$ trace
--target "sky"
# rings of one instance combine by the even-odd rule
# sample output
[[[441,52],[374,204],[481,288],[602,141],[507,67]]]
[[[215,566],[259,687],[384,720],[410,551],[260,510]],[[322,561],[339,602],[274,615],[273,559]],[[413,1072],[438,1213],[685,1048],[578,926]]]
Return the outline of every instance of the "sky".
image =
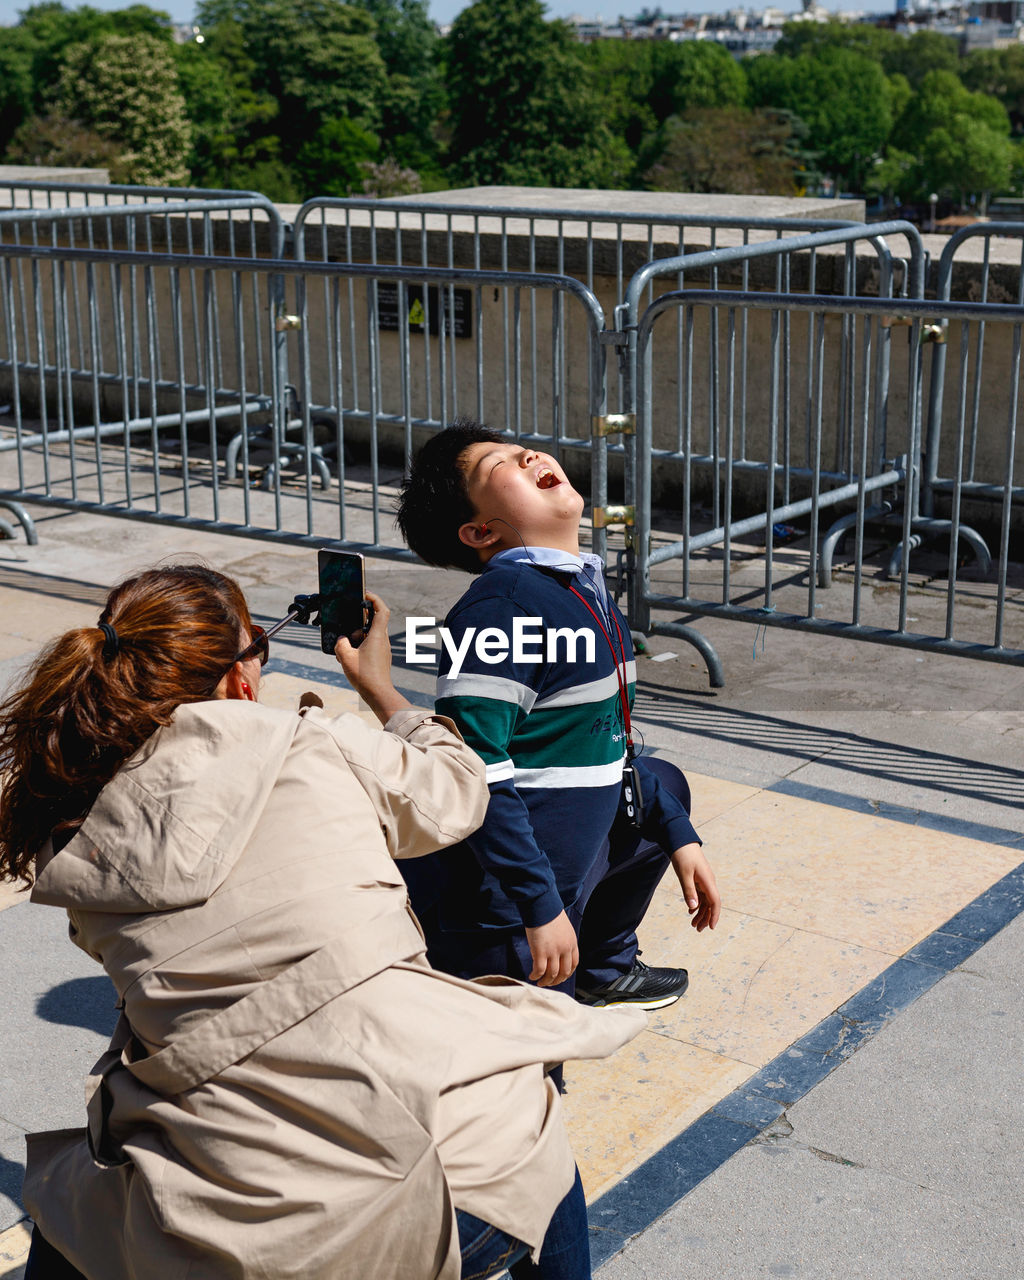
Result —
[[[614,21],[620,13],[635,14],[644,8],[645,0],[630,0],[617,4],[612,0],[547,0],[548,17],[567,17],[576,13],[590,20],[599,16],[606,21]],[[720,12],[740,6],[728,0],[661,0],[662,12]],[[185,23],[190,22],[194,8],[193,0],[143,0],[154,8],[168,12],[176,22]],[[896,0],[825,0],[825,7],[831,9],[859,8],[870,11],[894,11]],[[465,5],[467,0],[430,0],[431,17],[438,23],[449,23]],[[27,0],[0,0],[0,24],[8,25],[18,22],[19,11],[27,7]],[[92,7],[100,9],[115,9],[127,7],[133,0],[90,0]],[[776,5],[785,12],[800,10],[799,0],[775,0]],[[764,7],[768,0],[749,0],[745,7],[756,10]],[[650,8],[658,8],[658,0],[646,0]],[[75,0],[63,0],[68,7],[77,7]]]

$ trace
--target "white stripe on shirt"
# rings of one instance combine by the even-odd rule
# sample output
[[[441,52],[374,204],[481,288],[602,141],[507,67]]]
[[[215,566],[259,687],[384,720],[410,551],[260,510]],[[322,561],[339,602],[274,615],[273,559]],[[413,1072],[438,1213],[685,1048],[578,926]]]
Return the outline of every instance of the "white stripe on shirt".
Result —
[[[533,708],[536,698],[536,692],[527,686],[504,677],[479,673],[460,673],[459,677],[438,676],[435,698],[475,697],[507,702],[517,705],[528,713]]]
[[[514,773],[516,789],[535,789],[596,788],[614,785],[621,782],[624,756],[619,760],[606,764],[590,766],[554,766],[542,768],[515,768]]]
[[[619,693],[619,683],[614,673],[597,680],[565,688],[536,701],[534,709],[538,710],[590,703],[598,703]],[[625,677],[626,683],[635,682],[636,676],[636,665],[631,661],[624,666],[618,664]]]
[[[511,759],[506,759],[496,763],[486,765],[486,782],[490,784],[510,778],[515,775],[515,771],[513,763]]]

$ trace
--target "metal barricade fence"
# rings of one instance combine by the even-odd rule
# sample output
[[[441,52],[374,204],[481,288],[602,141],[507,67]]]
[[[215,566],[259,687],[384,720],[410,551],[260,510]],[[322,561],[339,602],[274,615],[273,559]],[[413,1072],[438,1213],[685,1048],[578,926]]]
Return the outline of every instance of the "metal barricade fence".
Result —
[[[286,227],[275,205],[267,197],[246,192],[192,193],[160,188],[78,188],[58,194],[84,193],[85,198],[58,204],[0,206],[0,243],[48,244],[53,247],[192,253],[236,257],[284,257],[286,248]],[[6,194],[0,183],[0,196]]]
[[[922,304],[926,257],[913,226],[597,214],[589,211],[435,205],[430,202],[317,201],[300,209],[289,260],[287,228],[263,198],[212,193],[92,189],[81,205],[0,211],[0,399],[11,402],[0,420],[1,503],[22,517],[17,498],[288,541],[340,541],[382,555],[405,555],[384,525],[384,502],[418,438],[467,412],[555,453],[579,483],[589,468],[594,550],[604,554],[608,525],[627,524],[626,568],[632,625],[645,629],[654,606],[1005,661],[1019,661],[1019,646],[1007,637],[1007,570],[1012,508],[1022,493],[1014,474],[1021,307]],[[927,633],[909,631],[910,554],[925,534],[945,531],[972,546],[984,569],[985,542],[961,521],[961,501],[980,496],[1001,504],[999,578],[990,590],[995,626],[991,642],[962,634],[957,556],[951,558],[946,624]],[[945,347],[919,344],[940,337],[947,319],[959,326],[960,412],[950,481],[932,471],[931,429],[941,416]],[[899,614],[885,626],[866,609],[865,573],[883,521],[897,522],[901,539],[889,567],[899,579]],[[792,581],[776,582],[772,526],[791,520],[811,525],[805,565],[809,603],[803,614],[791,603]],[[997,475],[977,473],[971,443],[1004,384],[986,375],[996,353],[1014,394],[999,408],[1005,468]],[[735,548],[767,532],[760,606],[736,598]],[[832,580],[832,556],[848,534],[856,551],[836,579],[852,596],[848,616],[827,621],[815,592]],[[652,498],[681,494],[683,540],[668,542],[651,527]],[[700,646],[718,684],[717,654],[697,633],[672,622],[652,626]],[[624,503],[608,503],[609,458],[623,463]],[[695,587],[710,566],[722,575],[721,599]],[[678,254],[704,226],[716,248]],[[601,300],[611,281],[617,322],[606,330]],[[951,506],[944,525],[926,509],[938,492]],[[930,354],[935,418],[921,390]],[[905,238],[907,255],[893,258],[885,236]],[[674,564],[681,564],[682,582],[661,590]],[[541,263],[562,269],[556,276],[525,269]],[[827,532],[820,527],[825,511],[839,516]]]
[[[869,227],[859,223],[766,243],[735,246],[714,252],[650,262],[634,275],[616,312],[628,409],[621,419],[624,431],[632,431],[642,380],[649,403],[653,383],[659,388],[659,409],[642,458],[637,447],[626,449],[626,520],[632,516],[641,482],[634,468],[656,468],[660,491],[681,495],[683,523],[688,526],[692,505],[703,500],[713,528],[728,528],[734,503],[753,506],[766,478],[780,486],[780,504],[785,506],[811,473],[815,445],[812,410],[805,388],[801,397],[798,383],[813,359],[811,334],[797,336],[788,310],[779,315],[779,368],[770,365],[766,317],[756,310],[740,305],[725,349],[718,321],[695,333],[692,313],[675,310],[674,338],[659,337],[658,351],[648,350],[643,367],[638,364],[636,343],[642,309],[653,304],[655,281],[690,283],[711,271],[713,281],[730,272],[748,285],[753,273],[787,281],[790,287],[774,296],[812,296],[818,281],[818,262],[826,255],[837,255],[845,287],[839,296],[856,297],[859,244],[873,254],[873,285],[879,296],[922,295],[926,257],[916,228],[901,221]],[[826,475],[832,484],[849,482],[857,466],[854,439],[856,343],[849,316],[841,319],[832,389],[835,396],[834,428],[827,442]],[[877,408],[870,447],[871,473],[881,470],[887,450],[886,429],[889,342],[880,339],[874,355]],[[757,407],[769,387],[777,405],[777,436],[768,435]],[[684,633],[713,667],[717,662],[699,632]],[[638,576],[632,574],[631,616],[643,617]],[[907,244],[907,257],[893,258],[884,236],[901,237]],[[722,386],[728,364],[732,402],[726,405]],[[712,287],[710,292],[721,297],[729,295]]]
[[[782,249],[811,232],[838,231],[849,237],[865,238],[864,224],[846,220],[604,211],[582,208],[480,203],[440,204],[432,200],[314,199],[296,213],[292,239],[298,260],[415,264],[421,267],[489,267],[503,270],[550,271],[579,279],[593,291],[608,314],[621,302],[638,270],[653,260],[670,260],[676,288],[701,283],[711,288],[760,286],[783,292],[827,289],[854,296],[864,287],[889,293],[895,280],[905,291],[909,275],[907,264],[878,246],[874,265],[857,262],[851,238],[841,252],[830,252],[831,241],[808,243],[798,256]],[[625,446],[615,438],[633,410],[628,350],[619,331],[602,334],[602,343],[617,350],[618,358],[607,369],[609,414],[593,421],[570,416],[557,434],[567,448],[593,450],[594,552],[606,555],[608,524],[615,524],[629,504],[608,502],[609,463],[616,480],[626,466]],[[544,396],[535,381],[524,398],[506,393],[499,420],[518,439],[530,439],[537,434]],[[532,368],[538,363],[538,350],[523,347],[516,337],[521,318],[505,311],[501,347],[490,356],[501,360],[505,386],[511,388],[516,360],[525,357]],[[417,295],[409,299],[430,325],[439,300]],[[568,404],[571,390],[565,385],[551,388],[558,406]],[[573,362],[564,348],[558,358],[565,372]],[[462,409],[482,417],[482,405],[470,404]],[[646,283],[648,300],[655,295],[653,275]],[[460,300],[448,296],[444,306],[455,309]],[[478,342],[473,358],[480,364],[484,357]],[[458,353],[452,345],[448,362],[454,364]],[[412,452],[412,435],[406,441],[407,458]],[[479,297],[460,305],[479,307]],[[682,435],[681,405],[676,434]]]
[[[1024,635],[1020,616],[1008,614],[1008,549],[1011,491],[1004,487],[1001,556],[993,584],[977,573],[962,574],[956,555],[949,556],[945,587],[935,586],[942,569],[911,575],[910,556],[922,457],[923,334],[941,320],[966,327],[965,351],[978,324],[1007,329],[1011,352],[1003,390],[1001,419],[1011,474],[1020,396],[1020,337],[1024,308],[900,300],[906,343],[892,343],[892,300],[757,294],[741,295],[687,290],[662,295],[642,313],[637,329],[636,560],[631,621],[642,629],[695,641],[691,629],[680,622],[652,619],[651,610],[722,618],[1005,663],[1024,664]],[[672,316],[679,316],[690,336],[723,328],[721,467],[723,474],[723,509],[719,519],[684,502],[681,539],[656,534],[651,521],[654,432],[663,401],[676,393],[650,377],[656,341]],[[769,445],[762,500],[750,516],[733,514],[733,481],[740,456],[737,423],[740,401],[737,335],[744,311],[767,320],[766,383],[744,401],[748,434],[759,429]],[[780,457],[782,417],[783,318],[805,334],[809,358],[805,368],[791,371],[790,394],[804,406],[810,429],[800,495],[780,501],[780,476],[791,469]],[[849,399],[853,469],[846,473],[829,470],[826,455],[838,415],[840,390],[834,370],[840,361],[850,361],[855,377],[842,391]],[[900,512],[899,582],[880,589],[890,548],[871,544],[866,531],[873,516]],[[817,586],[827,556],[830,578],[833,543],[852,533],[855,548],[826,604]],[[780,522],[803,519],[809,527],[784,548],[776,548],[774,530]],[[688,442],[701,438],[709,407],[688,404]],[[959,516],[960,483],[954,485],[949,537],[954,548],[963,532]],[[710,644],[699,639],[714,685],[722,682],[721,668]],[[879,346],[890,348],[885,386],[877,385]],[[844,514],[819,548],[823,517]],[[885,431],[886,457],[879,468],[873,447],[881,429]]]
[[[777,241],[822,229],[861,226],[846,220],[615,212],[581,208],[479,203],[441,204],[427,200],[383,200],[321,197],[307,202],[296,213],[291,236],[296,260],[384,263],[430,267],[539,271],[577,278],[595,294],[608,314],[622,300],[629,280],[647,261],[703,251],[713,254],[728,246]],[[502,421],[517,437],[535,430],[540,413],[537,397],[524,403],[506,400]],[[779,256],[763,283],[781,292],[797,286],[790,278],[790,258]],[[840,264],[841,291],[858,293],[858,282],[852,259]],[[621,413],[626,407],[615,368],[610,370],[608,400]],[[704,273],[709,287],[725,287],[711,258]],[[506,315],[503,360],[508,365],[513,318]],[[736,281],[737,288],[751,287],[749,264]],[[808,259],[812,286],[818,264],[812,253]],[[429,320],[431,299],[419,300]],[[838,282],[832,273],[828,288]]]
[[[401,478],[401,441],[414,425],[437,429],[465,402],[495,413],[506,395],[522,396],[527,384],[543,383],[550,412],[533,435],[550,450],[572,448],[563,428],[568,414],[587,420],[604,412],[600,306],[580,282],[537,274],[338,265],[0,245],[0,374],[10,378],[11,424],[0,447],[18,481],[4,480],[1,496],[289,541],[339,541],[385,555],[404,554],[381,524],[382,458],[394,446],[394,480]],[[458,323],[439,309],[434,325],[424,324],[426,357],[418,359],[407,340],[408,290],[464,290],[479,301]],[[532,369],[517,356],[511,389],[489,354],[502,340],[497,318],[506,308],[518,317],[515,342],[536,343],[543,356]],[[479,332],[486,360],[445,364],[445,350]],[[369,463],[354,469],[345,456],[355,440]],[[72,324],[72,278],[85,304],[78,321]],[[563,345],[572,353],[573,367],[566,376],[559,363]],[[253,490],[247,481],[255,468],[263,471],[263,489]],[[570,387],[569,405],[561,402],[554,388]],[[245,483],[231,483],[240,461]],[[326,458],[339,479],[335,490]]]
[[[939,516],[966,502],[973,519],[985,519],[986,508],[1001,507],[1000,555],[1005,558],[1007,508],[1024,508],[1024,467],[1015,456],[1014,432],[1004,439],[1000,433],[1001,389],[997,375],[1010,365],[1016,377],[1019,329],[1008,330],[1005,324],[990,332],[984,318],[972,327],[951,324],[943,329],[932,362],[925,432],[921,487],[921,515],[915,540],[947,525]],[[950,238],[937,264],[936,296],[943,302],[969,291],[970,301],[988,304],[993,320],[1016,315],[1024,304],[1024,223],[988,223],[965,227]],[[982,240],[982,262],[969,264],[969,286],[957,277],[963,246]],[[984,564],[991,554],[983,534],[967,529],[980,561]],[[951,354],[955,371],[952,395],[945,395]],[[1007,248],[1016,242],[1013,253],[998,253],[999,241]]]
[[[224,356],[216,301],[205,334],[198,325],[180,333],[177,359],[169,362],[164,345],[156,338],[157,314],[136,270],[108,279],[84,258],[69,262],[60,259],[61,245],[73,250],[80,239],[91,251],[117,242],[131,249],[154,240],[154,222],[163,227],[167,241],[189,247],[197,230],[200,253],[213,254],[213,218],[230,230],[238,219],[249,228],[251,249],[256,252],[256,217],[260,218],[264,237],[281,256],[284,226],[275,208],[263,196],[228,199],[133,203],[26,210],[19,208],[0,214],[0,253],[2,257],[3,319],[0,334],[0,390],[9,400],[14,436],[0,442],[0,453],[17,451],[21,476],[21,446],[40,444],[47,459],[49,447],[73,439],[93,439],[152,430],[154,400],[178,395],[177,410],[164,413],[160,425],[189,422],[238,413],[224,379]],[[258,335],[268,320],[259,306],[253,307],[253,319],[260,356],[248,405],[254,409],[270,405],[271,376]],[[194,267],[176,273],[174,291],[188,294],[191,313],[198,314],[200,289]],[[20,255],[13,250],[24,243],[42,249],[48,238],[50,254]],[[38,431],[25,431],[25,409],[38,423]],[[23,510],[17,512],[28,534],[34,536]],[[111,420],[112,401],[121,395],[116,418]],[[125,291],[113,306],[110,293]]]

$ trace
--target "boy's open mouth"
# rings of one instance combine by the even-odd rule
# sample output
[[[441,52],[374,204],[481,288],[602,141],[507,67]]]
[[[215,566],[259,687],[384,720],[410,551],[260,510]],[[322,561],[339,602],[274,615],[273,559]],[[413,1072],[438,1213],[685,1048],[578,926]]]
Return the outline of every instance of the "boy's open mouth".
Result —
[[[561,481],[550,468],[543,468],[538,475],[536,483],[538,488],[547,489],[560,485]]]

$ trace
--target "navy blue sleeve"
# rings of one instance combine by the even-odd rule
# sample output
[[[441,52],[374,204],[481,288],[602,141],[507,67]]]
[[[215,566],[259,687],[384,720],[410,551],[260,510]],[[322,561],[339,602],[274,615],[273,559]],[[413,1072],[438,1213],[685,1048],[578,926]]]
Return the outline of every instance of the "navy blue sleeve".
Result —
[[[633,762],[637,769],[644,800],[644,820],[640,828],[643,835],[669,853],[687,844],[701,842],[692,824],[688,813],[681,800],[662,784],[658,777],[647,765],[642,756],[637,756]]]

